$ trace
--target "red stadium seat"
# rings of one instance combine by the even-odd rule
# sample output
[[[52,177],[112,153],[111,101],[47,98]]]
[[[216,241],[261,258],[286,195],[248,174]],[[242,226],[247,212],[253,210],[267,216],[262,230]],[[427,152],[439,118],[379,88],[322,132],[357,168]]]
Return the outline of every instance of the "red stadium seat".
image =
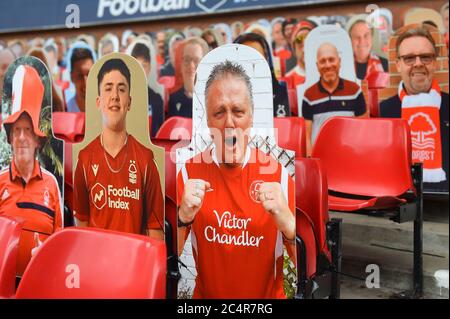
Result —
[[[411,153],[407,151],[411,142],[408,125],[403,119],[365,119],[343,118],[332,118],[324,124],[313,147],[312,157],[320,158],[327,172],[328,184],[329,189],[335,192],[364,196],[368,198],[349,198],[334,196],[329,197],[330,210],[352,211],[364,208],[383,208],[387,205],[391,207],[406,202],[406,198],[400,197],[408,191],[413,191],[414,187],[411,174]]]
[[[291,150],[295,151],[295,158],[301,158],[306,156],[306,139],[305,126],[304,119],[299,117],[285,117],[283,118],[274,118],[274,126],[277,131],[276,138],[277,136],[277,143],[280,147]]]
[[[389,73],[383,72],[373,72],[368,75],[366,79],[368,84],[368,90],[369,108],[371,117],[379,117],[379,109],[378,90],[382,89],[388,86],[389,82]]]
[[[304,158],[295,160],[296,172],[296,207],[306,213],[310,219],[315,230],[318,253],[324,253],[329,259],[329,250],[327,245],[326,232],[326,225],[329,221],[328,206],[328,190],[327,181],[320,160],[311,158]]]
[[[325,297],[338,298],[340,289],[339,275],[340,269],[341,243],[341,221],[337,219],[329,220],[328,209],[328,199],[326,178],[319,160],[310,158],[302,158],[295,161],[296,203],[297,210],[296,215],[297,251],[298,264],[297,268],[299,275],[298,295],[302,298],[321,298]],[[318,287],[314,292],[310,290],[313,281]],[[327,247],[330,243],[331,249]],[[330,273],[330,269],[335,270]]]
[[[330,119],[324,123],[313,147],[312,156],[320,159],[327,174],[329,194],[329,206],[330,210],[371,214],[388,217],[392,220],[399,223],[414,221],[414,287],[413,296],[420,296],[422,292],[423,279],[422,266],[422,229],[423,215],[422,200],[423,196],[422,181],[422,164],[411,164],[411,140],[409,127],[406,121],[402,119],[361,119],[337,117]]]
[[[20,222],[12,218],[8,217],[0,216],[0,299],[5,298],[12,298],[15,293],[16,269],[16,263],[18,252],[18,246],[22,227]]]
[[[298,106],[297,93],[296,89],[288,89],[289,105],[290,105],[291,113],[292,116],[298,116]]]
[[[89,228],[67,228],[54,234],[47,239],[30,262],[19,285],[16,295],[17,298],[35,298],[39,299],[52,298],[61,298],[66,299],[83,298],[165,298],[166,274],[166,248],[163,241],[153,239],[146,236]]]
[[[187,118],[175,116],[167,119],[161,126],[156,135],[156,139],[180,140],[190,140],[192,135],[192,118]]]
[[[85,112],[70,113],[72,112],[52,112],[52,125],[54,136],[67,142],[73,143],[82,141],[84,137],[85,123]]]
[[[190,144],[190,140],[177,140],[163,139],[159,139],[155,138],[151,140],[153,144],[164,148],[166,152],[174,152],[178,148],[184,147]]]

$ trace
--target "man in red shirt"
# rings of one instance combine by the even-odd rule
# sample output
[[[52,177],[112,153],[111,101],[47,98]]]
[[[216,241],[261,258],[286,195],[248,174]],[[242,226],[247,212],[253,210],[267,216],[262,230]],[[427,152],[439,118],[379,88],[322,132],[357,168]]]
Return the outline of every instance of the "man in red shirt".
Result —
[[[141,144],[131,135],[126,132],[126,116],[131,107],[130,84],[130,72],[123,60],[117,58],[106,61],[100,69],[98,75],[98,95],[96,105],[102,115],[102,132],[79,153],[74,179],[75,183],[74,194],[74,208],[77,225],[95,227],[131,233],[146,234],[154,238],[163,239],[164,211],[164,205],[159,176],[152,151]]]
[[[44,94],[44,87],[38,73],[32,66],[22,65],[17,68],[13,78],[13,90],[12,113],[3,123],[8,141],[12,148],[12,160],[9,167],[0,172],[0,216],[9,216],[23,222],[19,245],[19,251],[16,272],[19,277],[23,274],[32,254],[32,250],[63,225],[62,205],[61,196],[57,182],[54,176],[40,165],[36,158],[39,149],[46,138],[45,134],[38,128],[39,119],[42,101]]]
[[[214,142],[212,146],[196,156],[183,165],[178,175],[178,230],[179,252],[182,251],[187,234],[190,229],[192,245],[197,271],[196,283],[193,298],[286,298],[283,288],[283,242],[292,253],[295,234],[294,201],[294,182],[284,167],[274,159],[259,150],[250,147],[248,133],[252,126],[253,110],[252,90],[250,80],[240,65],[227,61],[217,65],[210,74],[205,90],[207,121]]]

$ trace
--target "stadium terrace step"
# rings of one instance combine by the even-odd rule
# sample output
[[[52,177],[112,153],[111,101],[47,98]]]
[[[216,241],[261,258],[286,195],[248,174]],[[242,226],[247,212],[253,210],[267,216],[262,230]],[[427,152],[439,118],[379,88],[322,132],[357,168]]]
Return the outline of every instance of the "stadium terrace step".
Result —
[[[412,267],[413,263],[412,244],[412,223],[398,224],[387,219],[362,215],[332,212],[330,217],[343,218],[343,254],[342,269],[343,273],[357,277],[364,278],[368,275],[365,271],[367,265],[376,263],[380,268],[380,292],[369,292],[370,289],[365,288],[365,282],[361,281],[358,289],[369,290],[361,294],[371,296],[386,296],[391,289],[393,293],[412,288]],[[424,250],[424,298],[448,298],[449,238],[448,217],[446,223],[444,218],[444,222],[435,222],[425,221],[423,226]],[[443,270],[446,277],[446,288],[440,287],[435,275],[438,270]],[[343,282],[356,280],[343,276]],[[353,292],[350,296],[356,296]]]

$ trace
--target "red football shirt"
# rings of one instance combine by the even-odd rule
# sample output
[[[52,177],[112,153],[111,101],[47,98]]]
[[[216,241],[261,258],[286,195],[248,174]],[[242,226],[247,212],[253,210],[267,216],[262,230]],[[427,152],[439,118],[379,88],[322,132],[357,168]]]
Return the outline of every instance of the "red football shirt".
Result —
[[[0,172],[0,216],[9,216],[17,219],[23,221],[22,230],[19,242],[19,248],[17,266],[17,275],[22,275],[31,257],[31,251],[36,245],[34,237],[36,231],[39,235],[39,240],[43,242],[47,238],[59,228],[63,227],[63,220],[61,194],[56,179],[53,174],[42,168],[36,159],[31,178],[27,183],[23,180],[16,168],[13,160],[10,165],[9,169],[5,169]]]
[[[156,229],[164,230],[164,205],[159,176],[152,151],[140,144],[133,136],[128,135],[127,142],[114,159],[102,148],[100,136],[95,139],[79,153],[74,178],[74,209],[75,217],[82,221],[88,221],[89,227],[94,227],[138,234],[144,234],[146,229]]]
[[[178,176],[178,204],[180,204],[185,182],[189,179],[201,179],[209,182],[213,191],[206,193],[203,204],[191,227],[191,238],[197,273],[194,298],[285,298],[283,286],[283,238],[270,213],[266,212],[257,198],[259,186],[262,182],[279,182],[287,199],[292,213],[294,214],[295,198],[294,182],[284,167],[272,158],[253,148],[251,152],[247,151],[247,161],[242,167],[230,168],[217,164],[212,150],[208,150],[192,159],[182,166]]]

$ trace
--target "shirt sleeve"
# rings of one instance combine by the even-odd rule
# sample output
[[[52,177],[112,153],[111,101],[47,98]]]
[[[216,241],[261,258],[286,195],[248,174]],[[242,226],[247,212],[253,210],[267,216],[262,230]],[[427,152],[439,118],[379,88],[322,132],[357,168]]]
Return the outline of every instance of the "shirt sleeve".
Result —
[[[154,230],[160,230],[164,231],[164,202],[160,180],[159,174],[155,163],[153,158],[148,163],[145,189],[147,205],[144,205],[145,211],[149,214],[147,222],[147,228]]]
[[[90,211],[89,202],[90,202],[89,198],[89,194],[86,183],[84,165],[83,161],[81,156],[79,156],[75,172],[74,179],[74,191],[73,193],[74,199],[73,203],[74,207],[74,217],[82,221],[86,221],[89,220]]]
[[[307,120],[313,120],[313,111],[312,106],[308,103],[306,99],[304,98],[302,102],[302,116]]]

